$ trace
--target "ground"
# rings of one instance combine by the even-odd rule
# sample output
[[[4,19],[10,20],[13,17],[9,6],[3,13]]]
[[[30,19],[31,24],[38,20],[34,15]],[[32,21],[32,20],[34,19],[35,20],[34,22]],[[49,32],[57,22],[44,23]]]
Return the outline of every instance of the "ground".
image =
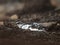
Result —
[[[60,23],[60,11],[56,11],[54,12],[54,11],[51,12],[51,11],[45,12],[45,13],[35,13],[35,14],[24,15],[20,17],[20,20],[23,21],[26,23],[26,22],[39,22],[40,23],[40,22],[44,22],[44,23],[52,22],[52,21],[55,22],[58,21],[59,23],[57,23],[57,26],[56,25],[53,25],[48,28],[49,30],[47,30],[47,32],[31,32],[31,31],[21,31],[22,30],[15,27],[15,28],[13,27],[12,30],[5,28],[6,26],[4,25],[4,20],[6,20],[7,17],[5,15],[6,12],[2,12],[2,13],[0,13],[0,19],[1,21],[0,21],[0,45],[60,45],[60,24],[59,23]],[[12,20],[15,20],[19,18],[16,16],[16,14],[14,14],[14,15],[8,18],[11,18]],[[5,23],[8,24],[8,22]],[[37,16],[37,15],[39,15]],[[16,18],[15,17],[16,17]],[[53,20],[54,20],[54,21]],[[47,25],[47,24],[46,25]]]
[[[0,45],[60,45],[60,35],[58,34],[54,34],[54,33],[47,35],[49,34],[45,34],[40,32],[31,32],[27,31],[25,32],[16,30],[14,31],[8,31],[4,30],[6,31],[0,30]]]

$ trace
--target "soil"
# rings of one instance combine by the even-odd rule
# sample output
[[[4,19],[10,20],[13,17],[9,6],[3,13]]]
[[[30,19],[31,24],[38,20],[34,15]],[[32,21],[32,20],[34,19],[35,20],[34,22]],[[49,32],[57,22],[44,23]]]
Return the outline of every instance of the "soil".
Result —
[[[22,31],[22,30],[15,27],[12,27],[12,29],[9,29],[9,28],[5,26],[1,26],[0,29],[0,45],[60,45],[60,22],[58,26],[58,24],[58,23],[57,24],[57,25],[52,25],[48,28],[47,32],[36,32],[26,31]],[[59,22],[60,19],[58,18],[60,18],[60,14],[58,13],[60,13],[58,10],[58,12],[54,12],[52,15],[50,13],[48,13],[40,14],[42,13],[38,14],[33,14],[29,16],[30,15],[25,15],[21,16],[20,20],[26,22],[53,22],[51,21],[57,22]],[[51,15],[47,15],[49,14]],[[53,16],[53,14],[54,14],[54,15]],[[37,17],[37,15],[38,15],[38,16]],[[40,17],[41,17],[41,18],[40,19]],[[7,23],[6,22],[6,24],[7,24]]]
[[[60,45],[60,10],[56,10],[56,11],[53,10],[45,12],[43,13],[44,12],[39,13],[41,12],[37,13],[31,13],[22,15],[21,14],[19,19],[18,18],[16,15],[18,14],[13,14],[17,17],[16,18],[13,16],[11,16],[11,19],[15,19],[13,20],[17,19],[21,21],[26,22],[24,23],[30,22],[34,22],[45,23],[51,22],[55,22],[57,23],[50,26],[46,28],[49,29],[45,31],[47,32],[39,32],[25,31],[21,31],[23,30],[16,27],[13,26],[15,25],[9,25],[8,22],[10,22],[5,19],[7,18],[4,13],[1,14],[0,12],[0,18],[1,16],[0,20],[4,20],[2,21],[0,21],[0,45]],[[3,16],[4,14],[4,18]],[[20,5],[20,7],[21,7],[21,6]],[[8,9],[9,9],[9,8],[8,7]],[[20,9],[20,8],[19,7],[19,9]],[[16,13],[16,12],[15,11],[15,13]],[[9,20],[9,19],[8,18],[8,20]],[[6,22],[5,23],[5,21],[6,21]],[[46,25],[47,25],[48,24],[46,24]]]

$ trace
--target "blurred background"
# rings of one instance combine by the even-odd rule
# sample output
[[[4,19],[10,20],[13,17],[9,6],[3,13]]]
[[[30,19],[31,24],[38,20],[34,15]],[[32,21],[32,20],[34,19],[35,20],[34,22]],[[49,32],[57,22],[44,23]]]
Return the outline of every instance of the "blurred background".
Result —
[[[13,11],[22,9],[24,6],[24,1],[26,0],[0,0],[0,20],[4,20],[6,18],[5,13],[9,12],[13,12]]]
[[[31,0],[0,0],[0,20],[4,20],[6,18],[5,13],[12,12],[16,10],[18,10],[23,9],[25,1],[26,2]],[[53,5],[57,5],[57,7],[60,7],[59,4],[60,4],[60,0],[51,0],[51,2]]]

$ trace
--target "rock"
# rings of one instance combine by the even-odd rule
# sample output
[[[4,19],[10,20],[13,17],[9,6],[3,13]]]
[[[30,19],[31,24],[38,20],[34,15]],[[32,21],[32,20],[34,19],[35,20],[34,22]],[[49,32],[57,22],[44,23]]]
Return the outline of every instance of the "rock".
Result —
[[[14,20],[18,19],[18,16],[15,14],[11,16],[10,19]]]
[[[0,25],[4,25],[4,22],[2,21],[0,21]]]

